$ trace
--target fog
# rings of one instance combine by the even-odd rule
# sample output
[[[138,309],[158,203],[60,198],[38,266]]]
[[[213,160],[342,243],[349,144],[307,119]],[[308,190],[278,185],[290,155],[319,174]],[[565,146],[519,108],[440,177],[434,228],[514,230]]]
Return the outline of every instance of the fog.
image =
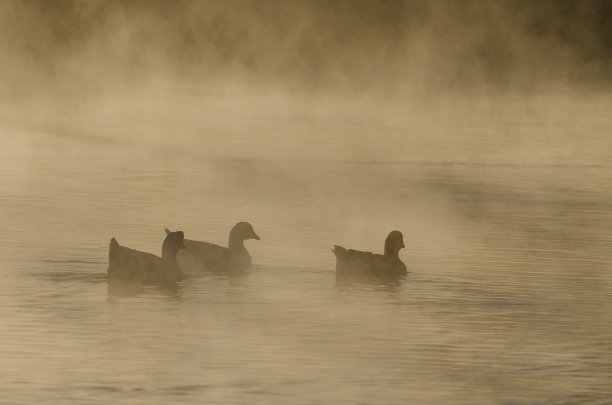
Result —
[[[407,1],[260,1],[141,1],[8,1],[0,5],[3,88],[20,94],[55,85],[66,91],[96,92],[126,86],[146,86],[159,81],[177,82],[197,90],[227,86],[255,86],[261,91],[282,89],[288,93],[343,91],[353,94],[370,93],[380,96],[413,95],[474,91],[493,88],[505,92],[515,90],[548,90],[556,86],[593,89],[609,86],[612,37],[607,22],[612,9],[607,1],[555,2],[506,1],[489,3],[437,1],[429,2]]]
[[[0,388],[7,401],[166,403],[171,401],[229,403],[322,403],[507,403],[606,402],[610,397],[611,213],[610,209],[612,101],[612,3],[604,0],[552,1],[224,0],[5,0],[0,3],[0,250],[4,281],[0,287],[2,356],[10,366],[0,371]],[[232,225],[247,220],[262,239],[246,243],[255,265],[240,278],[199,273],[168,289],[107,283],[108,240],[115,236],[121,245],[159,255],[165,227],[185,232],[185,238],[225,244]],[[380,253],[390,230],[402,231],[406,247],[399,252],[409,275],[395,284],[336,285],[332,245]]]
[[[439,153],[461,135],[451,134],[450,127],[470,132],[511,122],[546,121],[565,128],[579,125],[580,121],[602,120],[612,76],[612,35],[607,23],[611,8],[607,1],[557,2],[504,1],[484,4],[480,2],[322,1],[178,1],[4,1],[0,7],[0,85],[4,122],[57,126],[82,131],[74,114],[94,122],[85,124],[88,131],[99,131],[100,120],[111,126],[142,120],[127,138],[149,131],[146,139],[155,138],[150,130],[171,127],[175,138],[202,129],[202,125],[220,125],[241,133],[254,154],[259,136],[268,136],[288,153],[308,144],[316,155],[352,155],[379,124],[391,129],[389,138],[364,143],[377,157],[408,148],[423,153]],[[269,121],[301,123],[291,134],[272,133],[258,134],[257,126]],[[317,127],[335,121],[340,127],[336,133],[317,134]],[[478,145],[463,160],[488,158]],[[511,132],[513,146],[531,142]],[[503,141],[507,129],[490,135]],[[476,144],[487,141],[477,136]]]
[[[509,181],[493,165],[517,165],[524,168],[607,166],[612,158],[608,135],[612,57],[611,30],[606,26],[611,7],[607,1],[558,2],[554,1],[457,2],[377,1],[178,1],[4,1],[0,6],[0,69],[3,169],[15,190],[24,188],[34,161],[45,161],[50,171],[66,169],[66,155],[101,152],[100,163],[83,168],[84,180],[118,168],[126,174],[166,171],[180,179],[198,172],[208,197],[223,202],[229,185],[235,185],[252,200],[263,191],[268,199],[231,213],[214,212],[237,221],[241,212],[290,226],[292,212],[282,212],[282,204],[306,204],[323,217],[327,197],[354,213],[341,226],[394,228],[393,219],[406,198],[404,191],[380,191],[380,185],[397,178],[398,190],[405,186],[402,176],[411,175],[415,195],[433,193],[454,216],[454,191],[503,189],[505,181],[529,184],[528,174]],[[178,213],[167,227],[206,230],[206,223],[191,224]],[[443,223],[414,225],[421,232],[429,228],[433,237],[451,234]],[[375,224],[381,200],[398,207],[380,224]],[[153,207],[138,220],[154,230],[162,224],[148,223],[157,211]],[[186,202],[194,213],[205,203],[194,194]],[[339,179],[328,174],[333,162],[352,165],[339,168]],[[144,187],[155,187],[157,181],[153,174],[144,179]],[[374,173],[368,163],[388,165],[386,170]],[[560,175],[554,171],[538,182],[547,182]],[[216,231],[225,233],[228,225],[221,220]],[[117,197],[130,192],[122,182]],[[149,239],[150,249],[157,249],[157,238]],[[374,235],[368,235],[367,244],[379,243]],[[468,176],[462,164],[476,167]],[[109,145],[117,145],[118,150],[104,150]],[[126,205],[128,215],[136,210]],[[91,192],[98,195],[95,181]]]
[[[525,168],[607,166],[612,156],[608,134],[611,123],[609,90],[612,82],[612,35],[607,23],[611,8],[608,1],[559,2],[555,1],[454,2],[380,1],[73,1],[4,1],[0,6],[0,97],[3,143],[2,168],[17,188],[21,188],[34,161],[51,152],[48,168],[62,170],[65,154],[102,150],[108,145],[137,154],[145,163],[131,165],[129,155],[107,150],[104,162],[82,170],[95,177],[109,161],[121,165],[125,174],[152,170],[154,164],[180,177],[199,170],[209,190],[217,189],[220,202],[227,184],[237,184],[251,196],[264,191],[271,201],[319,202],[317,210],[325,210],[321,195],[340,201],[347,196],[359,208],[350,220],[365,226],[359,212],[377,212],[380,195],[364,192],[408,173],[419,180],[410,186],[448,196],[458,189],[493,189],[507,180],[490,165],[518,165]],[[326,163],[355,164],[343,179],[329,178]],[[261,202],[262,219],[283,214]],[[463,165],[476,165],[479,185],[463,171]],[[388,170],[374,175],[366,163],[388,164]],[[399,206],[403,195],[388,192],[388,199]],[[519,183],[529,181],[524,174]]]

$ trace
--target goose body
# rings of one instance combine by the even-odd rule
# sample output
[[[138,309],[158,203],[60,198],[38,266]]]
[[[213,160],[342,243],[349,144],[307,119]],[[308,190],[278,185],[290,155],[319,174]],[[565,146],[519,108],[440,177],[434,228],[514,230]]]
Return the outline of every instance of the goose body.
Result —
[[[376,254],[369,252],[347,249],[336,244],[332,250],[336,257],[336,279],[381,280],[393,280],[403,276],[407,275],[407,270],[405,265],[399,257],[399,251],[405,246],[403,242],[403,235],[398,231],[392,231],[388,236],[385,242],[385,247],[384,254]]]
[[[183,231],[169,233],[166,237],[162,247],[162,258],[152,254],[121,246],[114,237],[111,239],[109,247],[109,264],[107,272],[109,278],[114,279],[136,281],[146,284],[164,284],[176,282],[182,278],[183,274],[176,261],[176,254],[178,250],[185,248]]]
[[[207,242],[191,240],[185,240],[186,251],[179,253],[178,261],[183,268],[195,271],[200,270],[218,271],[222,272],[226,271],[246,269],[252,265],[252,258],[244,245],[244,241],[250,239],[260,239],[253,229],[252,225],[247,222],[239,222],[230,230],[228,246],[226,247]],[[167,233],[171,231],[166,229]]]

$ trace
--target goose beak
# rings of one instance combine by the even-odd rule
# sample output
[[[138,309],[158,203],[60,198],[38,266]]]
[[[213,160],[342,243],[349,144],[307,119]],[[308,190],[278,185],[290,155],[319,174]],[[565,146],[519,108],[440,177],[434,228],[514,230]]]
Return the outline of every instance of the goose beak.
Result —
[[[405,248],[405,245],[402,241],[402,246],[400,247]]]
[[[252,238],[256,240],[260,240],[260,238],[254,231],[253,234]]]

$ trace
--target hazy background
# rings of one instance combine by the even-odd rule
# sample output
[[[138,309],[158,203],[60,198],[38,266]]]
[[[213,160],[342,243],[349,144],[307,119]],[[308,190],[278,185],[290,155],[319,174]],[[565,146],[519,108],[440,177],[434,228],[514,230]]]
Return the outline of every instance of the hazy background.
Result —
[[[204,121],[239,127],[236,136],[252,155],[261,151],[261,136],[303,153],[303,146],[312,147],[315,154],[326,153],[338,143],[347,146],[332,153],[355,158],[398,151],[398,142],[402,155],[445,154],[448,139],[463,142],[463,136],[448,130],[448,126],[484,128],[492,124],[538,120],[571,129],[581,121],[606,120],[612,68],[612,33],[608,23],[612,7],[608,1],[500,1],[483,3],[475,1],[234,1],[7,1],[0,4],[0,97],[4,121],[75,128],[81,126],[74,114],[97,122],[86,129],[94,132],[102,125],[139,121],[156,128],[171,127],[174,139],[192,131],[204,140],[213,135],[199,127]],[[325,133],[324,137],[331,145],[312,140],[321,131],[309,131],[308,124],[328,123],[337,117],[355,123],[350,135]],[[503,152],[510,160],[524,153],[550,155],[548,151],[535,151],[529,141],[506,127],[492,135],[497,140],[511,138],[511,150],[524,143],[526,147]],[[295,122],[300,119],[305,124],[281,135],[253,133],[254,127],[269,120]],[[394,138],[367,143],[380,135],[363,126],[382,124],[396,129]],[[566,135],[551,134],[547,137],[562,137],[568,151],[579,153],[585,142],[568,139]],[[468,159],[488,159],[487,154],[501,152],[477,146],[473,153],[464,147]],[[476,136],[476,143],[488,143],[489,134]],[[139,122],[133,132],[147,132]],[[601,144],[592,149],[601,153]]]
[[[344,91],[359,94],[365,92],[380,96],[481,91],[485,89],[539,91],[559,87],[595,90],[609,87],[611,74],[612,34],[608,23],[612,7],[606,0],[532,2],[525,0],[488,2],[468,1],[268,1],[89,1],[15,1],[7,0],[0,5],[3,91],[21,95],[55,86],[65,90],[101,91],[117,85],[144,86],[160,80],[177,81],[199,89],[235,84],[280,88],[288,92]]]
[[[612,228],[611,3],[607,1],[95,1],[0,1],[0,267],[4,281],[0,285],[0,388],[7,402],[198,403],[407,403],[602,403],[609,403],[612,356]],[[105,277],[110,236],[127,246],[159,254],[165,227],[184,230],[187,237],[224,244],[232,224],[248,219],[263,240],[247,242],[256,266],[242,279],[205,275],[183,281],[172,291],[107,284]],[[407,279],[396,285],[335,286],[332,244],[379,252],[390,229],[402,230],[407,245],[400,255],[411,271]]]

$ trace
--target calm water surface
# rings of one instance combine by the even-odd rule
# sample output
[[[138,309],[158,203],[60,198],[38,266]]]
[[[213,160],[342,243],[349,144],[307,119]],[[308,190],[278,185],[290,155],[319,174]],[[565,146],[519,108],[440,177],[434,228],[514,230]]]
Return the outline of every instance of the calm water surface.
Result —
[[[207,121],[177,133],[171,120],[148,124],[142,114],[131,120],[121,115],[120,126],[97,119],[94,124],[71,110],[64,117],[22,122],[5,118],[0,147],[3,174],[0,178],[0,255],[3,280],[0,286],[0,387],[2,403],[258,403],[417,404],[610,403],[612,392],[612,172],[605,126],[585,127],[592,149],[550,135],[551,131],[568,131],[536,122],[501,124],[506,136],[493,141],[479,129],[461,127],[463,140],[448,144],[431,133],[427,141],[389,127],[371,128],[350,122],[266,120],[258,125],[233,123],[218,129]],[[188,238],[225,243],[230,227],[239,220],[250,220],[262,240],[246,242],[256,265],[242,276],[197,275],[169,289],[109,284],[105,278],[109,237],[115,236],[123,245],[160,254],[164,227],[183,230]],[[332,244],[379,252],[389,230],[402,230],[408,247],[400,253],[411,274],[394,285],[335,285]],[[517,134],[530,152],[540,144],[552,148],[540,159],[501,159],[498,150],[512,148],[508,135]],[[362,134],[376,129],[379,134],[367,143],[329,134]],[[573,160],[550,159],[550,153],[563,157],[568,148],[584,154]],[[378,144],[388,142],[388,160]]]

